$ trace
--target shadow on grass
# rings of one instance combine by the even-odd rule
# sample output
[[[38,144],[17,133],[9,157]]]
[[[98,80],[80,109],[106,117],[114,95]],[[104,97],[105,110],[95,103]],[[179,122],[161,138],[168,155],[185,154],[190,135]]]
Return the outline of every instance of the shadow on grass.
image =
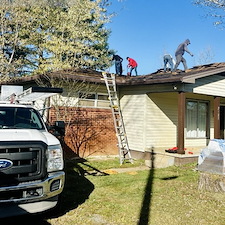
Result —
[[[178,178],[178,176],[173,176],[169,177],[161,178],[161,180],[172,180]]]
[[[96,168],[90,166],[86,164],[85,165],[86,160],[81,158],[82,159],[70,161],[67,162],[65,167],[66,169],[66,177],[64,190],[62,194],[62,198],[60,212],[61,216],[67,212],[76,208],[87,200],[94,189],[94,184],[89,181],[85,176],[86,174],[95,176],[96,174],[104,176],[109,175],[106,173],[102,172]],[[79,164],[83,164],[83,165],[91,167],[91,169],[96,172],[91,174],[80,166]]]
[[[36,215],[25,215],[23,216],[18,216],[4,219],[0,219],[0,224],[9,225],[21,224],[26,225],[52,225],[46,221],[43,217]]]
[[[150,160],[151,164],[150,163],[150,168],[147,181],[145,188],[144,196],[143,198],[142,205],[139,217],[138,225],[148,225],[149,223],[150,216],[151,210],[151,200],[153,184],[154,174],[154,153],[154,148],[152,147],[150,156]]]
[[[63,215],[69,211],[76,209],[80,205],[84,203],[89,197],[89,195],[93,192],[94,188],[94,184],[84,177],[88,174],[91,175],[105,176],[109,174],[102,172],[99,170],[84,163],[87,161],[82,158],[78,160],[68,161],[65,164],[65,173],[66,171],[65,184],[64,189],[60,197],[60,207],[42,214],[32,215],[27,215],[5,219],[0,219],[0,224],[11,225],[17,224],[30,225],[30,224],[35,225],[50,225],[50,223],[46,220],[56,218]],[[91,168],[94,172],[90,174],[90,173],[82,168],[79,164],[82,164]]]

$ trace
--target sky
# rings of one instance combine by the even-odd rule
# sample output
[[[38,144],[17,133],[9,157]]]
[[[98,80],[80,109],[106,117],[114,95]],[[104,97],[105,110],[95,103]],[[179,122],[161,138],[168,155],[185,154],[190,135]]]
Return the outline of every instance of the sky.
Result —
[[[214,20],[210,17],[206,17],[207,9],[194,5],[192,0],[124,0],[122,1],[112,0],[112,4],[108,11],[116,12],[116,16],[112,18],[112,21],[106,26],[111,30],[111,34],[109,38],[109,48],[115,50],[123,59],[123,74],[127,74],[127,63],[126,56],[136,60],[138,64],[138,75],[144,75],[152,73],[163,67],[163,55],[169,53],[175,58],[174,54],[179,44],[190,38],[191,43],[188,47],[189,51],[195,55],[192,57],[187,53],[183,54],[189,68],[203,64],[225,61],[225,30],[213,25]],[[115,74],[115,65],[108,69],[108,71]],[[183,69],[182,62],[177,69]]]

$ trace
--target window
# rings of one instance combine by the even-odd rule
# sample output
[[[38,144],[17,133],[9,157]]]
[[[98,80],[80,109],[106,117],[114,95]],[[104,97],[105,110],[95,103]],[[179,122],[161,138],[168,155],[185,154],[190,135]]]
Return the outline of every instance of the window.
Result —
[[[186,119],[187,135],[186,133],[187,138],[206,138],[208,133],[208,102],[203,101],[199,101],[189,100],[188,102],[187,100],[186,111]]]
[[[44,126],[41,118],[38,112],[32,108],[14,107],[1,107],[0,112],[0,129],[36,129],[40,130],[44,129]]]
[[[79,95],[79,104],[77,104],[81,107],[86,107],[103,108],[109,108],[109,103],[108,96],[107,94],[99,93],[84,93],[80,92]]]

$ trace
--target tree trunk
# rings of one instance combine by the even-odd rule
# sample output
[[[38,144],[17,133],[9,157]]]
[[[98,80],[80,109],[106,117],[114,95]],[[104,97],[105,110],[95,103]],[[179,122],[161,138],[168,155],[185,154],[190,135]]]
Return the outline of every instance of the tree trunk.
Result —
[[[200,173],[198,189],[200,190],[204,190],[214,192],[225,192],[225,175],[213,174],[208,173],[204,172],[202,172]]]

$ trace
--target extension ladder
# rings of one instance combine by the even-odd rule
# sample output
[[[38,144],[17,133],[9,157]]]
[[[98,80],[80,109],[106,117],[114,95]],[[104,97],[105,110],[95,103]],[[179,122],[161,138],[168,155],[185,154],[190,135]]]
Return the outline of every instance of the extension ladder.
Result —
[[[118,145],[120,161],[120,164],[124,164],[125,160],[129,160],[132,164],[133,162],[128,143],[127,134],[126,136],[125,128],[122,115],[117,94],[116,85],[116,81],[115,74],[103,72],[102,74],[105,81],[109,97],[110,105],[112,111],[114,123],[116,134],[118,141]]]

